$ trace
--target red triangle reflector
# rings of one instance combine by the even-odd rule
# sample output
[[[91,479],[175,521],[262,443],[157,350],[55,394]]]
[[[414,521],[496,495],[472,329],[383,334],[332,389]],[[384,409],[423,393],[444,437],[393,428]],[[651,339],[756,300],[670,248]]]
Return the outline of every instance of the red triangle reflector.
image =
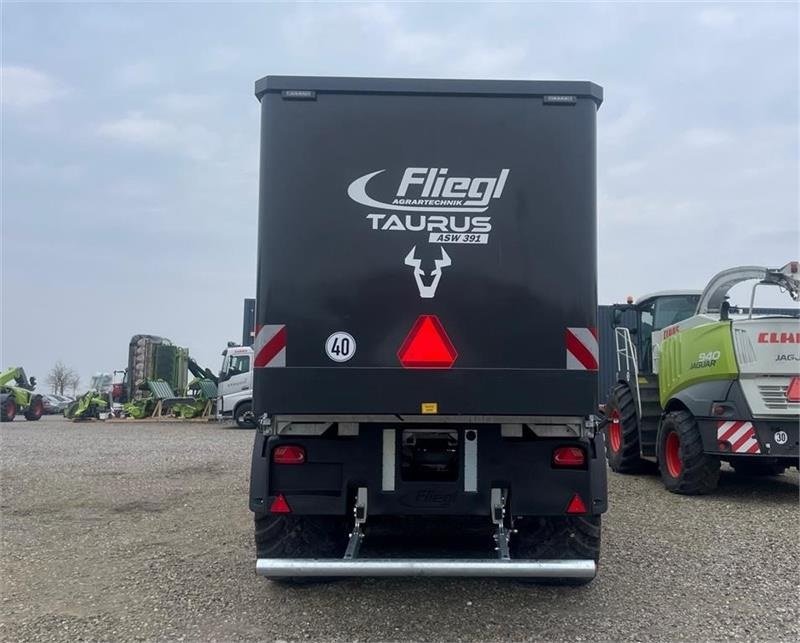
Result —
[[[566,514],[583,514],[587,513],[587,507],[582,499],[579,494],[575,493],[568,505],[566,509]]]
[[[398,359],[404,368],[450,368],[457,358],[458,354],[438,318],[434,315],[421,315],[416,321],[397,353]]]
[[[800,377],[794,377],[791,381],[787,389],[786,398],[788,402],[800,402]]]
[[[291,509],[283,494],[278,494],[270,507],[270,512],[275,513],[291,513]]]

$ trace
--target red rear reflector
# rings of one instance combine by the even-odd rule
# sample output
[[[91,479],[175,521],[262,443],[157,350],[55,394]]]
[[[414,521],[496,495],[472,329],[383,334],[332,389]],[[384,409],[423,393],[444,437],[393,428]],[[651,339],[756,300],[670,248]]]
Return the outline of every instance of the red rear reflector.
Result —
[[[397,354],[400,363],[406,368],[450,368],[456,359],[458,354],[438,318],[434,315],[421,315],[416,321],[404,341]]]
[[[566,509],[566,514],[583,514],[587,513],[587,509],[585,504],[581,497],[576,493],[570,501]]]
[[[291,445],[284,445],[276,447],[273,451],[272,456],[273,462],[277,464],[303,464],[305,461],[306,455],[303,447]]]
[[[273,502],[270,507],[270,512],[275,513],[291,513],[291,509],[283,494],[278,494]]]
[[[571,447],[560,447],[554,450],[553,454],[552,463],[554,467],[575,468],[585,466],[586,459],[584,450],[578,447]]]
[[[794,377],[791,381],[787,389],[786,396],[787,401],[792,402],[800,402],[800,377]]]

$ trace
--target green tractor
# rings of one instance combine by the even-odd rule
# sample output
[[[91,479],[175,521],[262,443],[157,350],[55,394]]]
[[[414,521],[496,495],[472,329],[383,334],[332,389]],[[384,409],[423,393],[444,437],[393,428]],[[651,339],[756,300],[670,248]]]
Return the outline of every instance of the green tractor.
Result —
[[[21,367],[12,367],[0,374],[0,421],[5,422],[13,421],[19,412],[29,421],[38,421],[44,413],[44,407],[41,395],[33,392],[36,385],[36,377],[28,378]]]
[[[728,269],[714,276],[702,293],[687,291],[656,293],[629,305],[615,306],[616,382],[605,407],[607,455],[611,469],[622,474],[640,471],[646,460],[657,463],[664,484],[670,492],[692,495],[711,493],[717,486],[721,462],[728,462],[738,474],[750,475],[775,475],[798,463],[800,412],[800,322],[797,309],[754,309],[756,288],[767,287],[789,295],[794,302],[800,301],[800,268],[797,261],[778,269],[750,266]],[[735,285],[754,280],[748,309],[731,306],[727,295]]]

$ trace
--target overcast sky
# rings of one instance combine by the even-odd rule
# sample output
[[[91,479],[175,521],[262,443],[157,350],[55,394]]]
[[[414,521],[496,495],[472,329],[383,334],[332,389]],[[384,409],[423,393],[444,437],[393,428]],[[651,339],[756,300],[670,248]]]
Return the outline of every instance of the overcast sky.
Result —
[[[124,368],[131,334],[156,333],[188,347],[201,363],[217,368],[225,341],[241,339],[242,299],[255,294],[259,112],[252,81],[267,74],[392,76],[593,80],[605,88],[605,101],[599,113],[599,301],[609,303],[662,288],[700,288],[715,271],[738,264],[781,265],[798,254],[798,4],[608,4],[216,5],[6,4],[2,5],[2,335],[0,366],[21,365],[43,380],[56,358],[78,369],[85,383],[93,372]]]

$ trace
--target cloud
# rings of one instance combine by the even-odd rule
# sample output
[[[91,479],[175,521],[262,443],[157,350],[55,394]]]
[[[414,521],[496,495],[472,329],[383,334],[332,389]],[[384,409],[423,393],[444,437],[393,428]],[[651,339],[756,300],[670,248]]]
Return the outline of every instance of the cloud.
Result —
[[[526,60],[527,50],[523,45],[515,44],[499,46],[476,44],[471,46],[450,66],[449,73],[472,78],[488,77],[495,78],[516,78],[519,74],[520,65]]]
[[[682,136],[687,145],[697,148],[703,148],[714,147],[730,141],[732,136],[729,133],[722,130],[710,128],[694,128],[689,130]]]
[[[607,116],[608,110],[601,112],[602,126],[598,130],[598,135],[602,145],[617,146],[628,146],[632,139],[651,126],[653,115],[653,109],[649,102],[640,96],[632,99],[620,112]]]
[[[218,107],[220,101],[219,96],[215,96],[208,94],[204,94],[180,92],[170,92],[155,99],[155,104],[166,111],[182,114],[202,112],[208,111]]]
[[[523,66],[529,53],[526,38],[517,36],[499,40],[488,35],[485,23],[493,14],[483,15],[481,9],[457,20],[435,21],[419,21],[420,11],[398,4],[371,3],[342,5],[335,8],[302,5],[288,15],[281,23],[281,32],[286,48],[299,59],[308,59],[316,55],[327,60],[343,55],[358,61],[366,59],[366,66],[358,65],[363,75],[422,75],[434,77],[505,78],[523,75],[530,71]],[[331,40],[332,31],[350,33],[349,38]],[[363,51],[369,51],[371,55],[364,57]]]
[[[165,144],[175,136],[176,130],[172,124],[161,120],[145,117],[139,113],[131,113],[120,119],[105,122],[99,125],[97,129],[98,134],[111,140],[135,145],[160,146]]]
[[[13,108],[22,109],[41,106],[51,102],[65,95],[68,91],[64,85],[47,74],[29,67],[17,66],[2,66],[0,70],[2,89],[0,95],[3,104]]]
[[[646,165],[642,160],[631,160],[607,167],[606,172],[609,177],[618,178],[627,177],[639,174],[644,169]]]
[[[100,123],[95,129],[97,135],[109,141],[142,148],[183,155],[197,161],[208,161],[213,159],[219,143],[218,137],[204,126],[182,121],[176,122],[160,118],[148,117],[139,112],[130,112],[125,117]]]
[[[722,7],[715,6],[705,8],[698,13],[696,17],[698,22],[705,26],[720,29],[726,29],[734,25],[738,19],[734,12]]]
[[[115,78],[118,84],[127,87],[142,86],[151,85],[157,83],[160,78],[159,68],[156,64],[148,61],[140,61],[122,66],[115,72]]]
[[[5,161],[3,170],[7,178],[20,182],[26,182],[38,185],[55,183],[73,185],[79,185],[88,175],[87,168],[83,165],[73,162],[54,162],[50,159],[44,160],[43,159],[18,161],[11,159]]]
[[[243,54],[236,48],[224,46],[218,46],[210,49],[205,55],[205,62],[204,67],[206,71],[213,72],[225,71],[230,69],[240,62]]]

